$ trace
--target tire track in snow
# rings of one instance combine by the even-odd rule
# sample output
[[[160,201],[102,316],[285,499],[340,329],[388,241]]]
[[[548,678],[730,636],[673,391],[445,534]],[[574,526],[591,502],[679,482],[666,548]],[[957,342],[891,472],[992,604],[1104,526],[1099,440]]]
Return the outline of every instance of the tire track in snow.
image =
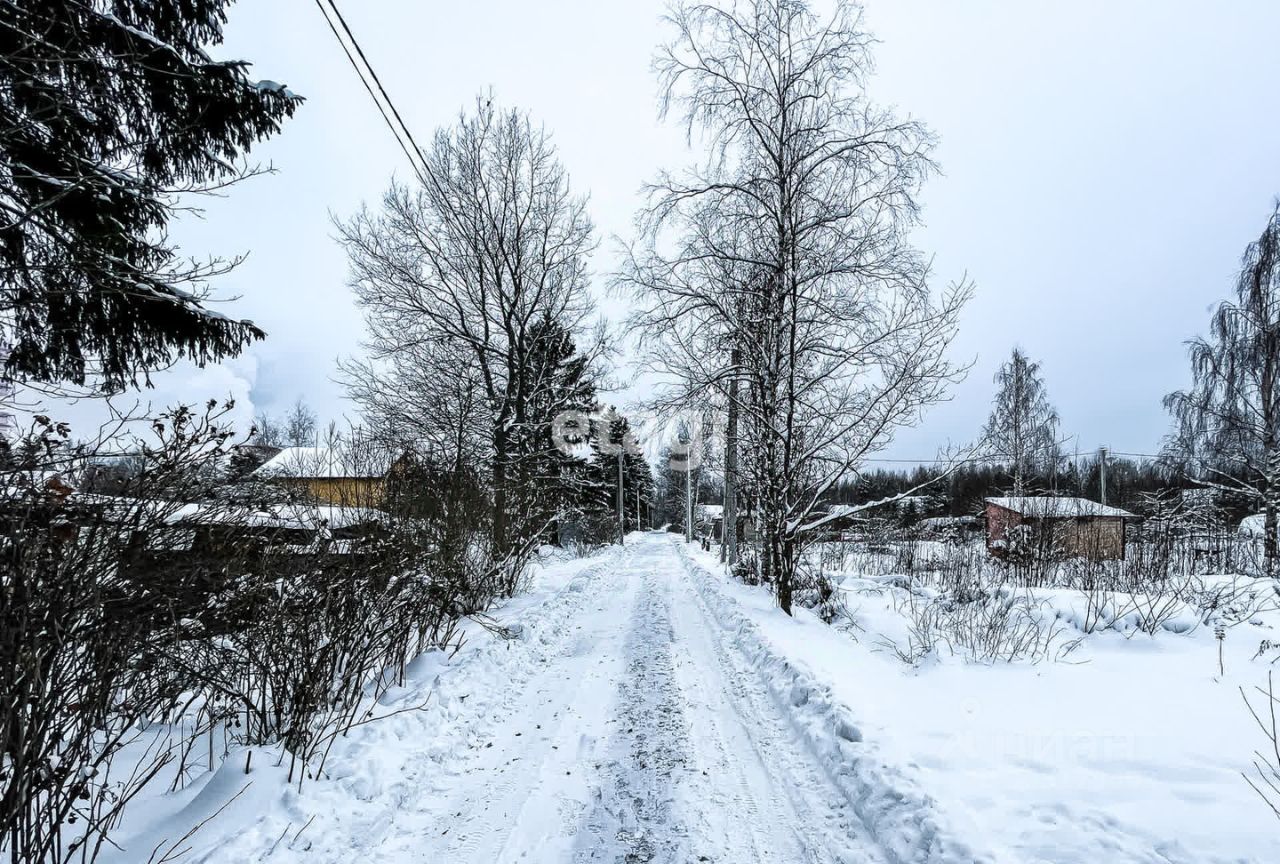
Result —
[[[870,840],[870,833],[804,749],[755,672],[723,642],[720,625],[701,602],[674,548],[663,536],[640,539],[633,561],[643,571],[628,624],[626,674],[619,684],[613,736],[574,862],[681,864],[685,862],[785,862],[789,864],[883,864],[886,860]]]
[[[619,862],[639,864],[676,861],[684,844],[683,828],[673,820],[673,777],[689,763],[687,724],[673,674],[673,639],[668,593],[659,590],[657,575],[650,569],[642,575],[625,642],[626,674],[619,685],[610,755],[598,771],[599,786],[592,792],[593,806],[585,821],[574,862]]]
[[[676,605],[676,630],[687,656],[680,675],[695,721],[693,733],[710,760],[687,792],[688,805],[705,827],[703,860],[795,862],[799,864],[882,864],[886,861],[864,825],[796,738],[783,710],[772,700],[759,676],[745,663],[722,624],[703,603],[684,566],[676,560],[671,577],[683,602]]]
[[[611,700],[600,697],[613,691],[619,671],[614,661],[621,653],[609,645],[618,639],[613,612],[621,597],[624,603],[633,590],[628,574],[629,550],[612,550],[606,563],[590,569],[591,587],[581,593],[554,628],[557,649],[541,657],[542,668],[528,680],[507,688],[506,710],[483,747],[476,750],[459,787],[443,806],[436,806],[437,821],[422,838],[402,834],[400,847],[407,851],[433,849],[423,860],[447,862],[494,862],[516,860],[530,848],[539,848],[551,861],[572,844],[586,797],[585,788],[597,741],[604,738]]]

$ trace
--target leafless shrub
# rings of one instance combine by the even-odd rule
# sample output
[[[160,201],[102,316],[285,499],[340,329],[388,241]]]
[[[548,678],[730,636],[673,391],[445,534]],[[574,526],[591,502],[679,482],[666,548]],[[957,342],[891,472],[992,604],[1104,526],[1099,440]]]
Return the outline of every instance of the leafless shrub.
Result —
[[[1273,685],[1272,675],[1269,671],[1266,690],[1259,687],[1254,688],[1264,702],[1260,711],[1255,707],[1245,689],[1241,687],[1241,694],[1248,710],[1268,741],[1269,746],[1263,750],[1256,751],[1253,766],[1256,777],[1252,777],[1247,773],[1242,774],[1246,781],[1280,819],[1280,725],[1277,721],[1277,706],[1280,702]]]
[[[1015,662],[1021,660],[1036,662],[1065,656],[1078,641],[1065,639],[1066,625],[1043,612],[1043,606],[1030,591],[1003,586],[986,585],[955,595],[913,589],[895,593],[895,605],[909,623],[910,633],[906,647],[891,645],[899,657],[914,664],[929,654],[944,648],[973,662]]]
[[[796,592],[794,596],[796,604],[813,610],[825,623],[830,624],[840,618],[844,610],[841,595],[828,575],[822,569],[803,566],[797,572]]]
[[[280,743],[290,762],[290,781],[319,776],[336,738],[379,717],[372,709],[420,652],[456,643],[457,623],[527,578],[528,546],[494,560],[484,524],[463,524],[474,510],[465,480],[363,442],[333,449],[340,504],[327,503],[313,483],[254,478],[229,481],[225,467],[232,438],[220,423],[226,408],[211,403],[201,415],[182,407],[152,420],[153,443],[129,442],[137,463],[113,481],[115,494],[85,493],[74,488],[105,448],[72,445],[67,427],[45,420],[0,462],[0,849],[17,861],[93,861],[115,827],[125,804],[158,775],[179,787],[197,770],[213,769],[233,746]],[[383,475],[395,463],[389,482],[348,482]]]
[[[17,861],[93,860],[125,804],[173,757],[167,748],[148,748],[139,762],[114,770],[116,757],[125,746],[141,739],[144,722],[178,705],[182,688],[153,676],[155,659],[181,637],[186,624],[178,612],[189,604],[191,586],[182,579],[166,581],[138,569],[133,537],[169,522],[182,503],[168,494],[201,483],[201,463],[222,453],[229,438],[216,424],[222,409],[211,403],[202,416],[181,408],[153,420],[158,445],[144,451],[149,489],[158,494],[144,498],[72,496],[69,480],[85,467],[86,448],[71,445],[69,428],[41,417],[0,466],[0,727],[0,847]]]

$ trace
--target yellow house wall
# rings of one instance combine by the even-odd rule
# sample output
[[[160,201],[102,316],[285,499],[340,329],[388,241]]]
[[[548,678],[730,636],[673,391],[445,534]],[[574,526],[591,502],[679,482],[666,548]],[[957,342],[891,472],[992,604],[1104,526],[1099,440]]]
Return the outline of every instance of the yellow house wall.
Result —
[[[381,507],[385,501],[385,484],[382,478],[310,478],[298,481],[314,499],[321,503],[351,507]]]

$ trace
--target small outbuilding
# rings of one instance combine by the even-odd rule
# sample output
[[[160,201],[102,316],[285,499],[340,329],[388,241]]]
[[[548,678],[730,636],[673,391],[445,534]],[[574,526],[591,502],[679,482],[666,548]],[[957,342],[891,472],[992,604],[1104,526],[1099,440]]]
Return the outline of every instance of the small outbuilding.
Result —
[[[817,536],[829,539],[838,539],[847,535],[865,533],[874,520],[868,515],[867,507],[860,505],[834,504],[824,509],[815,509],[809,516],[807,523],[820,523],[817,529]]]
[[[1125,558],[1125,523],[1137,518],[1133,513],[1084,498],[1048,496],[1024,496],[1020,497],[993,497],[985,499],[985,510],[988,551],[994,555],[1003,555],[1008,551],[1012,535],[1023,526],[1042,532],[1039,536],[1051,540],[1055,551],[1063,557],[1082,557],[1094,560],[1116,560]]]

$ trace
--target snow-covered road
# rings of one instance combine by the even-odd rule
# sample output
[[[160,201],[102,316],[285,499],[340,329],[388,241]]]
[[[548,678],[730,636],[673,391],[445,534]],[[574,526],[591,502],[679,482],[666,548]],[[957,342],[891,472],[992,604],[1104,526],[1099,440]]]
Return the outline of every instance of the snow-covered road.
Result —
[[[114,863],[131,861],[199,824],[190,861],[346,864],[353,861],[500,864],[504,862],[815,862],[970,864],[981,859],[937,827],[932,802],[884,762],[828,688],[773,650],[726,592],[724,577],[698,565],[682,542],[667,534],[635,534],[589,559],[546,566],[535,590],[512,601],[497,614],[517,635],[508,641],[477,632],[458,656],[426,655],[410,667],[405,687],[389,694],[377,710],[391,715],[361,727],[335,745],[323,779],[290,789],[281,769],[260,755],[246,778],[243,757],[235,754],[215,773],[140,814]]]
[[[886,862],[852,807],[802,742],[723,624],[711,613],[692,581],[695,577],[668,536],[646,535],[608,556],[567,613],[554,644],[548,646],[540,671],[511,692],[490,718],[489,736],[469,750],[468,763],[423,799],[389,813],[378,838],[364,850],[371,860],[593,862],[691,861]]]

